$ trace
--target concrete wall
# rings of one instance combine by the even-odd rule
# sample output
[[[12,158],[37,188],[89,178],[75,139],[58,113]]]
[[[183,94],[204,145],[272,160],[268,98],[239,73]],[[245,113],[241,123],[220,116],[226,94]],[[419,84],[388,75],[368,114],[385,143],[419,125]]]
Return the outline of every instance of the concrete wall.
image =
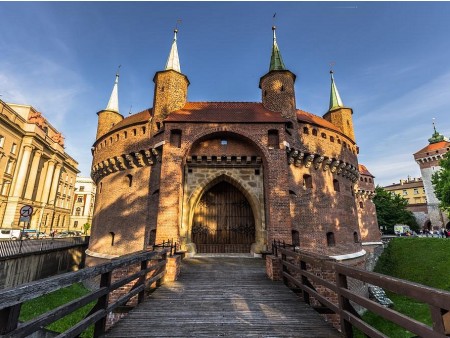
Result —
[[[10,288],[19,285],[58,274],[77,270],[84,266],[86,245],[43,252],[37,252],[32,254],[28,254],[0,260],[0,289]]]

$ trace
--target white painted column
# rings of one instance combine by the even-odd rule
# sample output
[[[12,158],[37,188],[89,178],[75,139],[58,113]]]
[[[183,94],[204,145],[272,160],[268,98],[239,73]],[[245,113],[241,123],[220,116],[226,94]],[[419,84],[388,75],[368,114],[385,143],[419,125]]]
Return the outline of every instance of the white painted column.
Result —
[[[21,159],[19,163],[19,167],[13,191],[11,196],[17,197],[21,197],[23,190],[26,177],[33,148],[31,145],[24,145]]]
[[[32,199],[32,195],[34,190],[38,171],[39,167],[40,160],[42,155],[42,151],[38,150],[37,149],[34,153],[34,154],[29,175],[29,177],[24,197],[27,199]]]
[[[53,174],[55,167],[55,161],[51,159],[51,160],[48,161],[48,167],[47,172],[45,178],[44,184],[41,197],[41,201],[45,204],[47,204],[49,200],[49,196],[53,175]]]
[[[58,163],[55,168],[52,183],[49,197],[50,203],[50,204],[55,205],[56,205],[56,195],[58,188],[61,170],[62,169],[62,165]]]

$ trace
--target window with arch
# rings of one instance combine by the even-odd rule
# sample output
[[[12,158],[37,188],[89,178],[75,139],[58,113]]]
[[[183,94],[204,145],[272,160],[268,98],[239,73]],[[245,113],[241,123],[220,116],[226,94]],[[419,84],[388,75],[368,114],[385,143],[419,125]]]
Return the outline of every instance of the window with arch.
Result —
[[[111,136],[110,138],[110,144],[114,143],[113,142],[113,138]]]
[[[137,130],[135,129],[133,129],[133,136],[136,136],[137,134]]]
[[[299,232],[296,230],[292,230],[292,244],[295,246],[299,246],[300,244]]]
[[[372,183],[372,179],[370,178],[368,179],[369,183]]]
[[[102,191],[102,188],[103,182],[100,182],[99,189],[99,193],[103,192]]]
[[[357,232],[356,230],[353,234],[354,243],[359,243],[359,237]]]
[[[312,135],[315,136],[317,136],[318,132],[316,129],[313,129],[312,131]]]
[[[146,132],[146,128],[144,125],[142,128],[142,133],[145,134]]]
[[[330,136],[330,142],[333,142],[334,144],[334,137],[332,136]]]
[[[80,216],[81,212],[81,208],[79,207],[77,207],[75,212],[75,216]]]
[[[111,244],[111,246],[114,246],[115,242],[114,244],[115,237],[115,233],[113,232],[108,233],[110,234]]]
[[[335,236],[333,232],[328,232],[326,233],[327,245],[329,247],[334,247],[335,245]]]
[[[279,135],[278,130],[272,129],[268,131],[268,146],[271,148],[275,149],[279,149]]]
[[[359,203],[359,206],[362,210],[364,207],[363,203],[361,200]]]
[[[118,133],[116,136],[116,141],[120,141],[119,140],[120,137]]]
[[[321,133],[321,137],[325,139],[327,138],[326,134],[325,133]]]
[[[178,129],[172,129],[170,135],[170,145],[174,147],[180,148],[181,146],[181,141],[182,131]]]
[[[305,134],[309,134],[309,129],[306,127],[303,128],[303,133]]]
[[[312,181],[312,176],[307,174],[304,174],[303,177],[303,188],[308,189],[312,189],[313,186]]]
[[[127,139],[127,131],[124,131],[124,139]]]
[[[364,180],[366,182],[368,182],[367,177],[365,177]]]
[[[132,185],[133,180],[133,176],[131,174],[127,174],[129,175],[126,175],[128,186],[131,187]]]
[[[340,192],[340,188],[339,181],[337,179],[333,179],[333,185],[334,191],[339,192]]]
[[[341,144],[341,141],[338,137],[337,142],[339,144]]]

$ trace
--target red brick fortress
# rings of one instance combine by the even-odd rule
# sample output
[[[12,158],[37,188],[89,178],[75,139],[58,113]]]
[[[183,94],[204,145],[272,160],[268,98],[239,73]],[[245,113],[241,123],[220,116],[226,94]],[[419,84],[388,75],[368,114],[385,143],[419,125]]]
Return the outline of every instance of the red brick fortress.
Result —
[[[176,33],[165,69],[155,74],[153,107],[125,118],[118,112],[117,95],[118,76],[107,108],[99,112],[97,137],[93,147],[92,177],[97,185],[97,195],[88,256],[110,258],[145,249],[156,243],[173,239],[190,254],[201,252],[218,252],[227,253],[244,252],[258,254],[270,250],[273,239],[295,244],[304,250],[341,259],[364,257],[363,241],[374,243],[381,241],[372,200],[373,184],[361,187],[358,151],[353,130],[352,109],[343,105],[331,73],[331,90],[329,110],[321,117],[296,109],[294,84],[297,77],[285,67],[276,40],[274,27],[272,55],[269,72],[260,78],[262,102],[187,102],[189,79],[180,70],[176,44]],[[374,178],[366,169],[362,174]]]

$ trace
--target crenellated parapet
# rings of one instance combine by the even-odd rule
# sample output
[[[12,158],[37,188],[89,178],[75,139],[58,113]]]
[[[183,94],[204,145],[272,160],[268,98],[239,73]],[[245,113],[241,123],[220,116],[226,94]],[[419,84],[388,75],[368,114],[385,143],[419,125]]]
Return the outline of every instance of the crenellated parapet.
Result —
[[[356,197],[365,199],[369,199],[372,200],[375,196],[376,195],[375,191],[370,190],[358,189],[356,192]]]
[[[288,162],[290,165],[294,165],[298,167],[303,166],[306,168],[312,167],[317,170],[323,169],[321,170],[325,171],[330,170],[331,173],[334,173],[348,179],[354,183],[358,181],[359,176],[359,172],[357,168],[352,164],[339,159],[333,158],[317,153],[311,153],[299,150],[292,148],[288,148],[287,151],[288,158]]]
[[[159,150],[155,148],[151,148],[149,149],[141,150],[137,152],[133,152],[128,154],[123,154],[116,156],[111,157],[105,160],[99,162],[93,165],[91,172],[91,176],[93,180],[97,183],[101,178],[115,172],[127,170],[135,168],[139,168],[147,166],[151,166],[158,162],[161,162],[161,155]]]

